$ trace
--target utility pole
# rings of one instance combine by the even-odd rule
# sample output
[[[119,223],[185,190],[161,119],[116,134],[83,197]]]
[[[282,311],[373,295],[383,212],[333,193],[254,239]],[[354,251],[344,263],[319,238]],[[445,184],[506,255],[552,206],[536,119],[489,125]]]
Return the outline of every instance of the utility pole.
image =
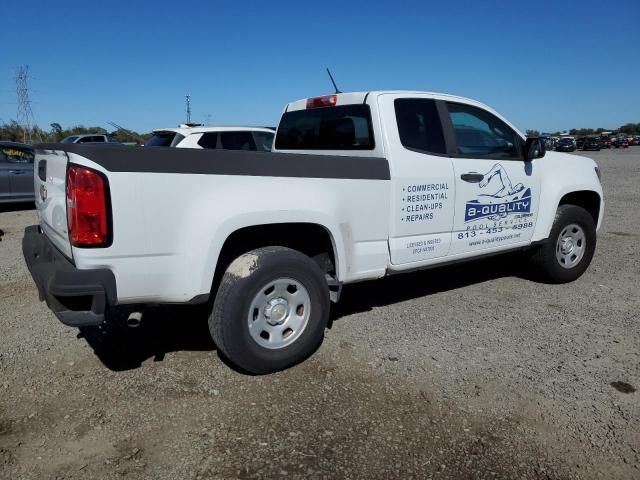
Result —
[[[186,96],[185,94],[186,104],[186,124],[191,123],[191,111],[190,96],[188,93]]]
[[[34,120],[29,95],[28,78],[29,80],[29,67],[25,65],[19,68],[15,78],[16,83],[17,105],[17,121],[23,131],[23,139],[24,143],[30,142],[33,131]]]

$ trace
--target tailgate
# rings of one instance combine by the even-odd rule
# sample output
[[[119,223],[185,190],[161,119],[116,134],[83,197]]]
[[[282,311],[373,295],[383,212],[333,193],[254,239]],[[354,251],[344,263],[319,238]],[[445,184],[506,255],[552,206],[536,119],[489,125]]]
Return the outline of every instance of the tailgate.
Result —
[[[36,149],[34,165],[34,174],[36,205],[40,221],[40,226],[50,240],[67,258],[71,259],[72,255],[68,232],[66,197],[66,178],[68,157],[65,151],[45,149]]]

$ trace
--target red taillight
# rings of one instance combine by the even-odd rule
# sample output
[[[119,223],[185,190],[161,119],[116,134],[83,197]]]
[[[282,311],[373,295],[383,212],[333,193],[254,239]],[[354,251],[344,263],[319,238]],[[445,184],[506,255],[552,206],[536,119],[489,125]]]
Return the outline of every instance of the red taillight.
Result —
[[[110,245],[110,220],[108,208],[108,186],[106,178],[100,172],[78,165],[70,164],[67,171],[66,191],[67,211],[67,217],[69,232],[69,237],[71,244],[77,247],[102,247]]]
[[[330,95],[326,96],[311,98],[307,99],[306,108],[308,109],[324,107],[331,107],[336,106],[337,102],[337,95]]]

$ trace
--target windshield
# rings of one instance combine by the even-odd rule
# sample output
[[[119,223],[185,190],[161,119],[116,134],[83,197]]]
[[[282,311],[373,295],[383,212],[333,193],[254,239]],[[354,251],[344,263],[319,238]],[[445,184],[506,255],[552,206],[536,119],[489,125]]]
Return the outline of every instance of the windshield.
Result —
[[[74,143],[78,138],[78,136],[69,136],[71,137],[67,137],[60,141],[62,142],[59,143]]]
[[[357,104],[334,107],[327,107],[286,112],[282,117],[276,136],[275,148],[285,150],[372,150],[375,144],[373,134],[370,110],[368,105]]]

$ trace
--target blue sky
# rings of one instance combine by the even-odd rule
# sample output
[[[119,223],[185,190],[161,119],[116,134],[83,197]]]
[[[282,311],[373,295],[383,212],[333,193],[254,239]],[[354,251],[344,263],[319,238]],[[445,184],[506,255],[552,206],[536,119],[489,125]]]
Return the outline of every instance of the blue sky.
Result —
[[[341,90],[410,89],[437,91],[471,97],[486,102],[522,129],[556,130],[574,127],[616,127],[628,122],[640,122],[640,2],[633,0],[616,1],[613,7],[602,1],[489,1],[323,2],[293,1],[267,2],[163,1],[57,2],[41,0],[28,2],[12,2],[4,6],[0,44],[0,122],[16,118],[14,75],[18,66],[28,64],[31,70],[31,100],[36,122],[46,129],[54,120],[66,127],[77,124],[107,126],[107,120],[143,132],[184,122],[184,94],[192,94],[192,120],[220,124],[276,125],[285,102],[331,92],[324,68],[330,66]]]

